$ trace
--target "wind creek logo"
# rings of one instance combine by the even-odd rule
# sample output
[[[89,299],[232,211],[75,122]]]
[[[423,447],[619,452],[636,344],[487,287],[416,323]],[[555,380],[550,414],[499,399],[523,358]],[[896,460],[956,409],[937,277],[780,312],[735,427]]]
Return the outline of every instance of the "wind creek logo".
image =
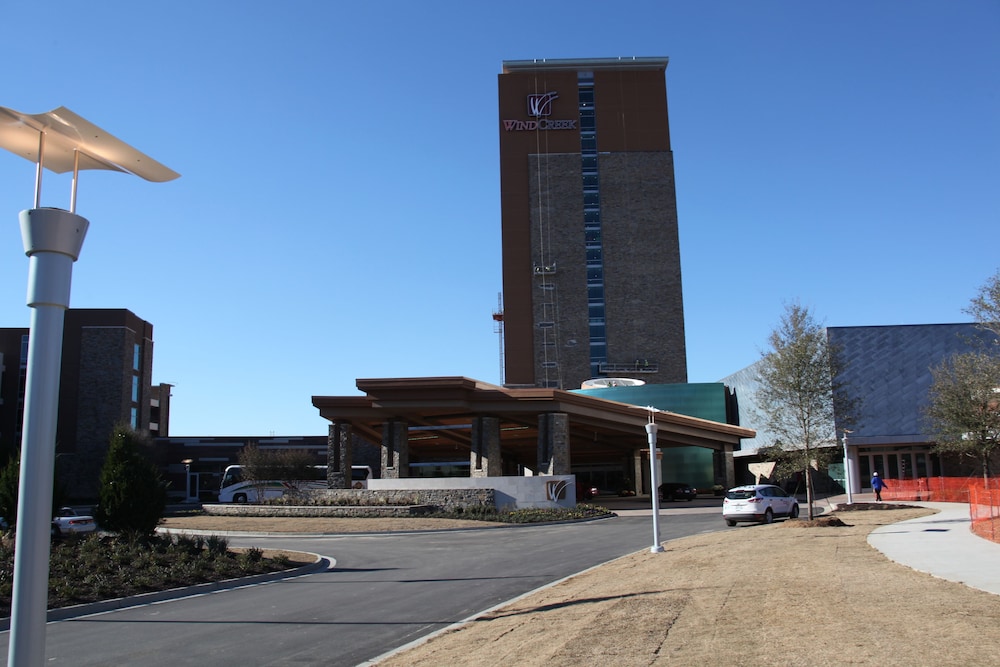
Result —
[[[547,500],[551,501],[566,500],[566,493],[569,483],[567,480],[560,480],[558,481],[550,481],[546,482],[545,489]]]
[[[527,95],[528,115],[531,117],[538,118],[550,116],[551,112],[552,102],[559,97],[555,91],[542,94],[531,94]]]
[[[559,97],[557,92],[552,91],[541,94],[528,94],[527,99],[528,116],[537,120],[502,120],[505,131],[566,130],[572,130],[577,128],[577,120],[551,120],[547,117],[551,115],[553,101]]]

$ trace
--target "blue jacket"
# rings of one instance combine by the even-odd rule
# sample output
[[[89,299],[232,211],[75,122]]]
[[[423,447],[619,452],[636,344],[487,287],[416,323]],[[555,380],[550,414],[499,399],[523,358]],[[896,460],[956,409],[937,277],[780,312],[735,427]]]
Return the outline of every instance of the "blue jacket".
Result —
[[[873,476],[871,481],[871,485],[873,489],[879,490],[887,488],[884,482],[880,476]]]

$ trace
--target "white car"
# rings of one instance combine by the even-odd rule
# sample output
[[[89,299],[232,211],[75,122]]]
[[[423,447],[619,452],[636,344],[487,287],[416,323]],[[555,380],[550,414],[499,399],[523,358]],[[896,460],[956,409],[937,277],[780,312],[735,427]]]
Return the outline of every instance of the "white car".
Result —
[[[728,526],[734,526],[739,522],[756,522],[771,523],[777,517],[797,518],[799,514],[798,500],[779,487],[772,485],[748,485],[733,488],[728,491],[723,502],[723,517]]]
[[[51,532],[53,537],[69,534],[87,533],[95,531],[97,527],[96,523],[93,517],[88,515],[80,515],[73,509],[69,507],[63,507],[58,510],[53,518],[51,525]]]

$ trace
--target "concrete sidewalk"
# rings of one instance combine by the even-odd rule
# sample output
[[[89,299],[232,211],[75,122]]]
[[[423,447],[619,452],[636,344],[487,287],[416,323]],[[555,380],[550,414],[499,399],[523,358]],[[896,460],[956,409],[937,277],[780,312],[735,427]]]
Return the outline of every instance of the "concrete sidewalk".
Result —
[[[869,535],[868,542],[891,560],[916,570],[1000,596],[1000,544],[989,541],[972,533],[969,506],[962,503],[908,502],[904,504],[936,509],[939,513],[878,528]]]

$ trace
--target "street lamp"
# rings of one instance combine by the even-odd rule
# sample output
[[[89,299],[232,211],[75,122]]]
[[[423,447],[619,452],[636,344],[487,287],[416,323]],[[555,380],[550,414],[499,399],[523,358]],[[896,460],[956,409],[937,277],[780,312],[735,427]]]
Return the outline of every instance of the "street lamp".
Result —
[[[843,435],[842,441],[843,445],[844,466],[845,484],[848,504],[853,504],[850,468],[850,464],[848,456],[848,447],[847,438],[848,434],[854,432],[847,429],[842,429]]]
[[[188,503],[197,502],[197,498],[192,497],[191,488],[191,471],[190,467],[194,460],[191,459],[185,459],[181,462],[185,465],[186,483],[186,495],[185,502]]]
[[[37,666],[43,665],[49,567],[53,477],[58,400],[65,309],[69,307],[73,263],[78,259],[90,222],[75,213],[79,170],[101,169],[131,173],[150,181],[164,182],[180,176],[64,107],[42,114],[26,114],[0,106],[0,147],[36,163],[34,208],[20,212],[19,219],[24,249],[29,259],[27,305],[32,309],[28,350],[22,432],[19,489],[8,657],[8,665]],[[58,173],[73,172],[69,211],[40,207],[43,167]]]
[[[660,543],[658,481],[658,464],[656,455],[657,429],[653,413],[656,409],[649,406],[649,420],[645,427],[649,447],[652,515],[653,519],[653,543],[650,549],[650,553],[659,553],[665,551]]]

